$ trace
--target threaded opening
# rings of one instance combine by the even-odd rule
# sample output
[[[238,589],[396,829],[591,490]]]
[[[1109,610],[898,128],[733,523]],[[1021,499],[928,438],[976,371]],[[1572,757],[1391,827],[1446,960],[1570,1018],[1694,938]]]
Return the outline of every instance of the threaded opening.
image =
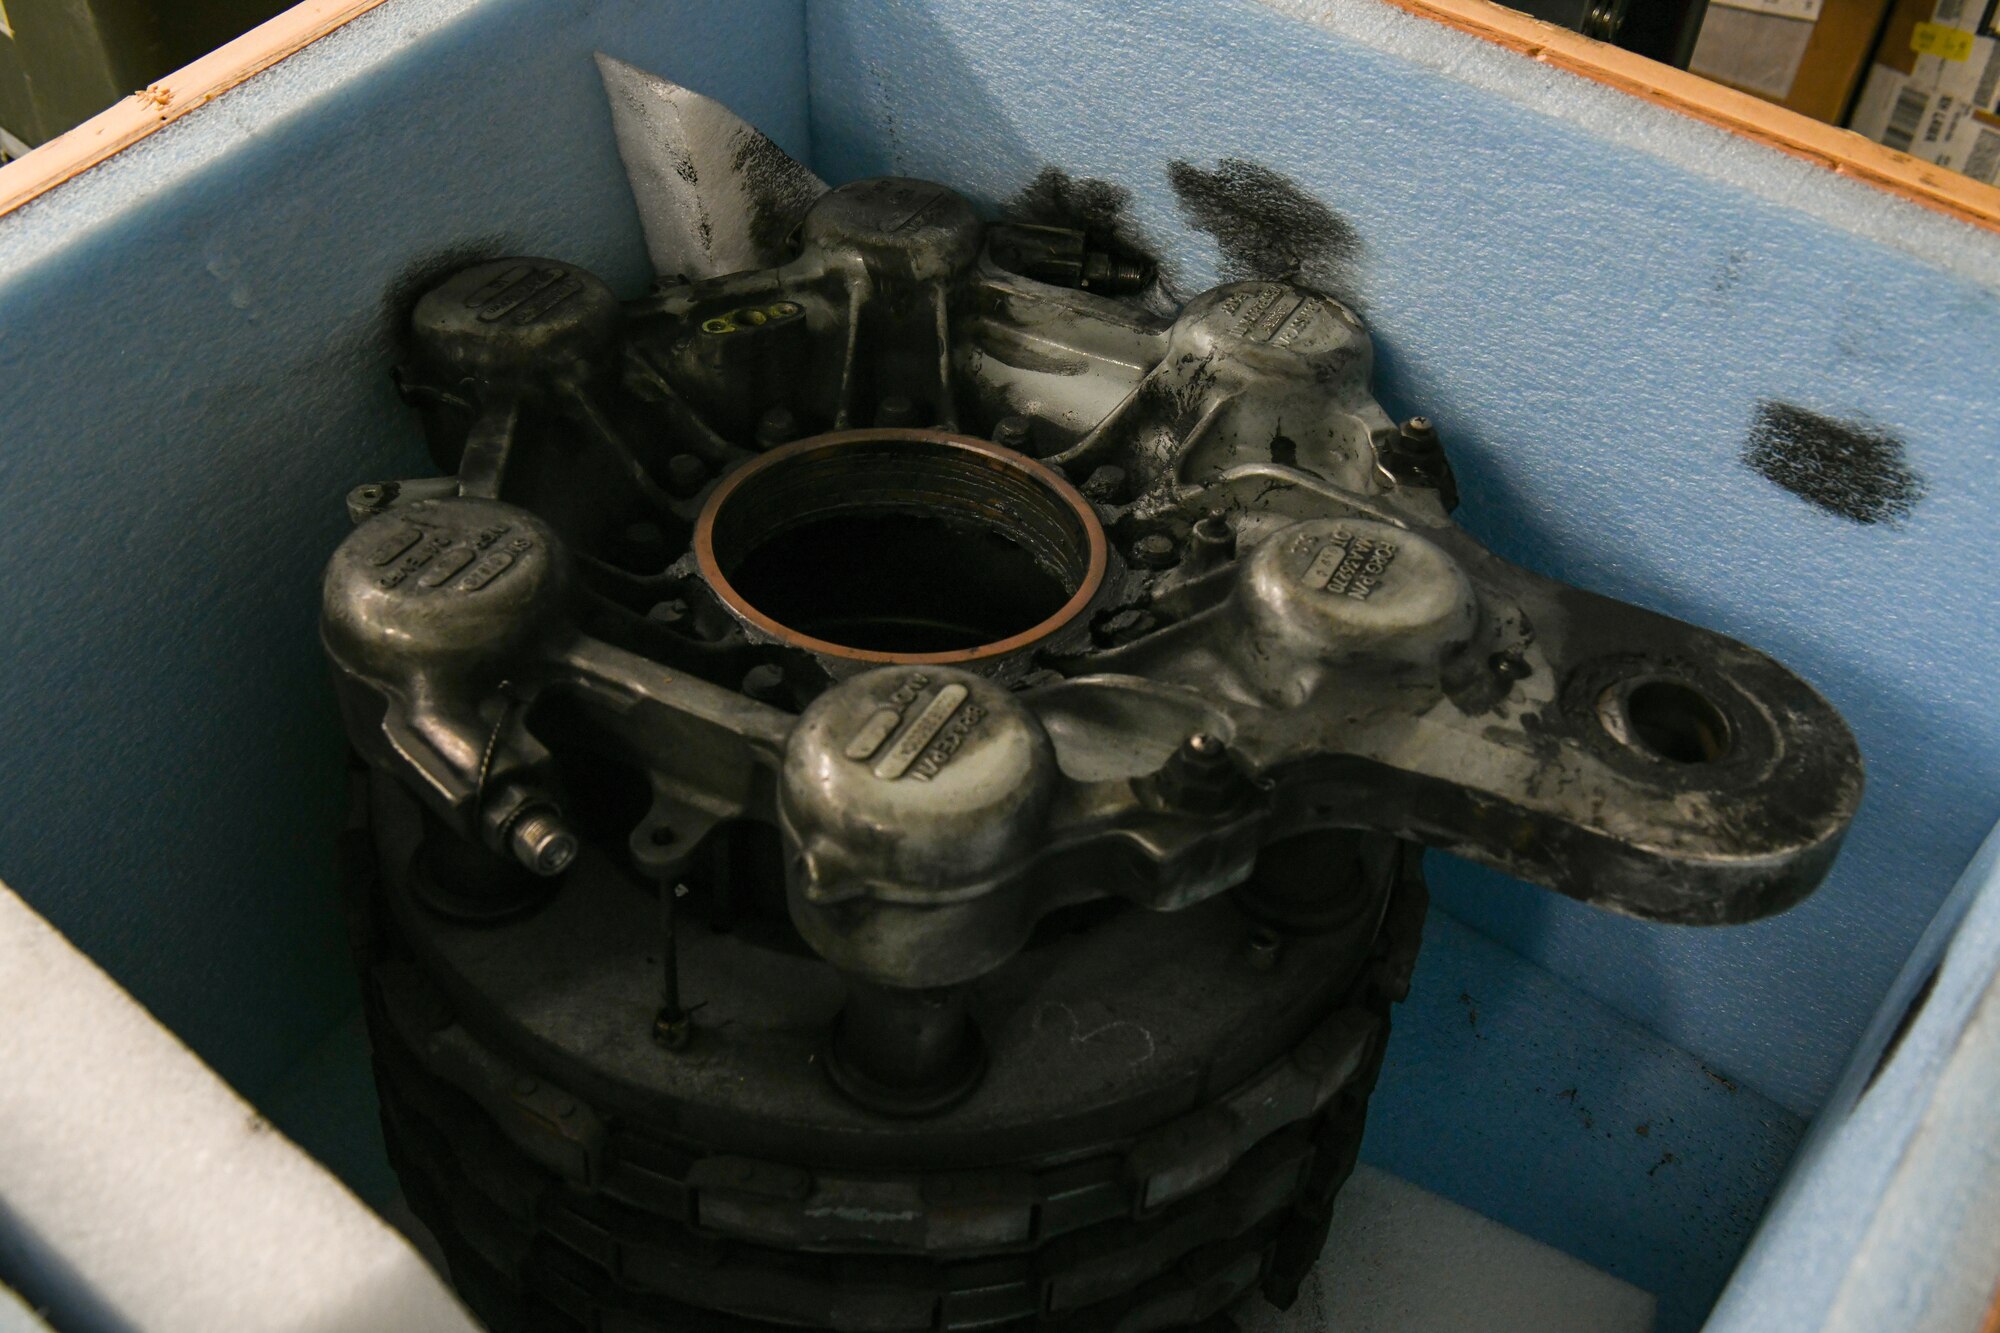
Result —
[[[728,479],[708,501],[697,537],[697,557],[716,594],[745,618],[806,647],[843,656],[885,661],[960,661],[1011,651],[1068,624],[1101,582],[1105,557],[1104,535],[1088,505],[1058,474],[1029,458],[988,443],[931,431],[878,430],[819,437],[767,454]]]

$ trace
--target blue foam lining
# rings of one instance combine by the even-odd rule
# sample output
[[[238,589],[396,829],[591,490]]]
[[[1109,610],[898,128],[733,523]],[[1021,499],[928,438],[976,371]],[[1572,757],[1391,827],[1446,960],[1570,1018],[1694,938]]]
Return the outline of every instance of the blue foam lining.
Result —
[[[593,268],[631,295],[650,277],[591,51],[600,48],[714,91],[796,153],[808,151],[800,2],[759,0],[720,7],[684,0],[395,0],[0,223],[0,382],[5,388],[0,480],[10,535],[0,546],[0,734],[8,739],[0,779],[0,875],[232,1081],[254,1095],[324,1034],[353,1003],[328,850],[342,814],[342,745],[316,633],[319,572],[346,527],[342,496],[358,482],[428,472],[413,416],[393,394],[390,289],[398,278],[469,253],[553,253]]]
[[[1442,912],[1433,911],[1409,1000],[1393,1017],[1394,1032],[1364,1141],[1364,1159],[1659,1295],[1658,1333],[1686,1333],[1701,1326],[1804,1131],[1803,1120]]]

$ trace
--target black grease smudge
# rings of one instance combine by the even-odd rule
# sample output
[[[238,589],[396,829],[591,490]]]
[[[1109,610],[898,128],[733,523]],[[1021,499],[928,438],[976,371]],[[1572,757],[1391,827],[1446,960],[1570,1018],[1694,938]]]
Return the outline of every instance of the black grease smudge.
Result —
[[[1018,193],[1007,209],[1010,217],[1023,222],[1072,228],[1111,236],[1128,224],[1127,214],[1131,198],[1129,190],[1108,181],[1092,178],[1076,179],[1059,168],[1048,165]]]
[[[1009,220],[1083,231],[1091,244],[1123,258],[1137,259],[1152,264],[1156,254],[1130,216],[1131,191],[1110,181],[1094,178],[1074,178],[1057,166],[1044,167],[1009,203],[1006,210]]]
[[[751,211],[749,237],[759,253],[776,262],[784,256],[786,241],[824,188],[810,171],[760,131],[749,130],[738,140],[731,161],[732,171],[742,179]]]
[[[1212,172],[1178,159],[1168,165],[1168,177],[1181,209],[1193,226],[1214,236],[1222,252],[1224,276],[1232,280],[1261,279],[1296,282],[1332,295],[1342,295],[1349,286],[1347,268],[1360,253],[1361,241],[1352,225],[1288,178],[1260,164],[1242,159],[1221,159]]]
[[[1839,420],[1792,404],[1768,400],[1760,404],[1743,455],[1744,462],[1763,476],[1821,509],[1859,523],[1870,524],[1906,518],[1925,494],[1926,484],[1908,465],[1904,443],[1894,435],[1869,423]]]

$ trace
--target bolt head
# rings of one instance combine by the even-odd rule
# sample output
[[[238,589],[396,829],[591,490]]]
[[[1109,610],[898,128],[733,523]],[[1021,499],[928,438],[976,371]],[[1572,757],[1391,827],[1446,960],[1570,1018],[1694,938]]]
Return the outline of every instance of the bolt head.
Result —
[[[1085,480],[1080,489],[1087,498],[1100,504],[1113,504],[1122,500],[1127,482],[1127,475],[1122,467],[1111,464],[1097,467]]]
[[[1015,414],[1004,417],[995,424],[992,437],[995,443],[1026,453],[1033,441],[1032,421],[1027,416]]]
[[[1135,562],[1146,568],[1163,568],[1173,563],[1178,553],[1178,548],[1172,537],[1163,533],[1151,533],[1140,538],[1134,543],[1133,554]]]
[[[1246,771],[1232,755],[1224,739],[1209,733],[1200,732],[1189,735],[1158,773],[1159,792],[1171,803],[1190,810],[1219,811],[1233,807],[1250,798],[1253,788]]]
[[[551,808],[529,810],[515,822],[510,838],[513,853],[523,866],[541,876],[552,877],[566,871],[574,861],[579,849],[578,840]]]
[[[1109,646],[1116,646],[1137,639],[1152,629],[1158,621],[1151,612],[1134,609],[1126,609],[1114,613],[1099,625],[1096,632],[1099,639]]]
[[[654,1040],[664,1048],[675,1051],[682,1050],[689,1044],[692,1034],[691,1022],[684,1015],[676,1016],[663,1009],[656,1017],[653,1032]]]
[[[670,1051],[685,1051],[694,1037],[694,1021],[679,1009],[663,1009],[652,1020],[652,1039]]]
[[[799,429],[796,415],[787,406],[777,405],[766,410],[759,419],[756,428],[756,438],[759,443],[768,447],[788,442],[798,435]]]
[[[782,668],[768,663],[754,666],[745,674],[741,686],[742,693],[760,702],[771,703],[778,701],[782,696],[785,680]]]
[[[681,453],[670,458],[667,465],[667,482],[669,491],[682,499],[695,493],[707,480],[708,470],[702,460],[691,454]]]

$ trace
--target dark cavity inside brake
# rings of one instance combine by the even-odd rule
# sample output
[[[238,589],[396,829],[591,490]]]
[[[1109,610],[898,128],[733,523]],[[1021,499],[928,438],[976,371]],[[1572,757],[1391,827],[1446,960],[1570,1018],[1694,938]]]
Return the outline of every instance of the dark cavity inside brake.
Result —
[[[1669,681],[1650,681],[1634,687],[1626,699],[1625,708],[1634,736],[1648,749],[1669,761],[1685,764],[1712,763],[1726,756],[1731,746],[1731,728],[1721,711],[1699,692],[1683,684]]]
[[[774,620],[813,638],[868,652],[928,654],[972,649],[1029,631],[1061,610],[1075,590],[1000,528],[933,512],[888,509],[865,513],[842,512],[791,525],[750,548],[727,575],[741,598]]]
[[[712,500],[708,514],[713,566],[726,599],[786,631],[862,656],[969,654],[1056,626],[1062,613],[1102,570],[1103,537],[1089,506],[1057,475],[993,445],[936,432],[904,431],[820,437],[766,456]]]

